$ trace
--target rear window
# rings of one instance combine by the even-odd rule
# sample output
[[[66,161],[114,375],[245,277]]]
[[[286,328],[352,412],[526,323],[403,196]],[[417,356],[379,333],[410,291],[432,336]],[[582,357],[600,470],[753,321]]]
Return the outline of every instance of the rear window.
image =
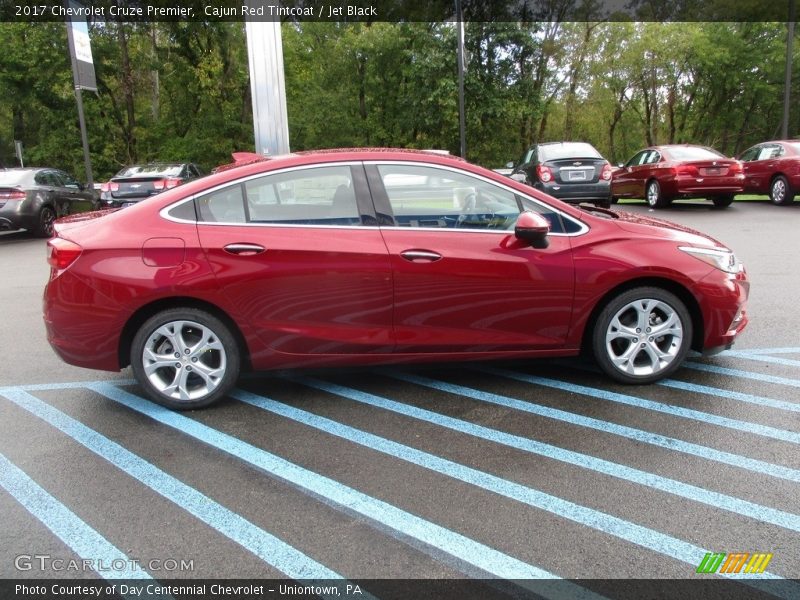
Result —
[[[697,160],[713,159],[726,158],[721,153],[707,148],[697,147],[670,147],[672,148],[666,148],[673,160],[686,160],[684,161]]]
[[[176,177],[180,175],[182,169],[182,165],[140,165],[126,168],[117,173],[115,177],[148,176],[153,176]]]
[[[574,142],[549,145],[543,145],[539,146],[539,158],[540,162],[563,159],[574,158],[603,158],[600,154],[594,147],[587,143]]]
[[[15,170],[0,170],[0,185],[9,186],[15,186],[27,183],[31,172]]]

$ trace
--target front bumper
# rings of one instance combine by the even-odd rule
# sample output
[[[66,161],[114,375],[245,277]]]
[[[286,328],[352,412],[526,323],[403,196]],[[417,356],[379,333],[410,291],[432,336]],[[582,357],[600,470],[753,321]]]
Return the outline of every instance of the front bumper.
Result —
[[[697,284],[694,291],[700,302],[704,325],[704,333],[701,351],[705,354],[715,354],[731,347],[740,333],[744,330],[749,321],[746,307],[750,285],[744,269],[736,275],[725,273],[716,269]]]

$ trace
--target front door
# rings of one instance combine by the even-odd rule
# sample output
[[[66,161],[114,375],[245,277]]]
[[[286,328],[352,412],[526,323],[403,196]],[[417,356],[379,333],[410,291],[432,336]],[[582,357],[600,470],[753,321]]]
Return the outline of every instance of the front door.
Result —
[[[375,163],[366,166],[377,211],[383,215],[382,233],[388,247],[394,278],[394,326],[398,353],[520,351],[563,347],[571,319],[574,285],[574,271],[569,236],[557,233],[551,234],[549,248],[539,250],[516,243],[512,230],[522,208],[536,208],[550,219],[556,230],[564,226],[559,215],[544,205],[520,198],[510,189],[474,175],[450,168],[425,166],[411,163]]]

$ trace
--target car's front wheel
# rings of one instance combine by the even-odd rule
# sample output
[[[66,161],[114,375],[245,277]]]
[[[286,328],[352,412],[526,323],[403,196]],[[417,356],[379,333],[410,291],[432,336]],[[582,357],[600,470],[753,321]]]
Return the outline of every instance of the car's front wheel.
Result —
[[[794,199],[794,193],[790,187],[787,179],[784,176],[780,175],[773,179],[770,186],[769,195],[770,199],[773,204],[780,205],[790,204]]]
[[[208,406],[221,398],[233,387],[239,375],[241,361],[239,347],[229,328],[219,319],[206,311],[191,308],[165,310],[148,319],[138,330],[131,345],[131,364],[135,377],[148,397],[158,403],[173,409],[184,410]]]
[[[686,306],[677,296],[660,288],[642,287],[626,291],[611,300],[598,316],[592,334],[593,353],[598,364],[610,377],[620,382],[630,384],[642,384],[651,383],[669,375],[679,367],[690,348],[692,337],[692,322]]]

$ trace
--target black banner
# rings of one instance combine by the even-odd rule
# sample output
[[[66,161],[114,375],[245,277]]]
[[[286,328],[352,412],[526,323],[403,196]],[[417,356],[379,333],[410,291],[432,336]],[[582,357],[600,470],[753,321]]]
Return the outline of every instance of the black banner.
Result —
[[[621,579],[599,580],[536,580],[510,581],[497,579],[481,580],[306,580],[302,581],[282,580],[114,580],[71,579],[61,580],[0,580],[0,597],[4,600],[111,600],[134,598],[145,600],[248,600],[252,599],[305,600],[316,598],[340,598],[348,600],[495,600],[548,598],[555,600],[570,600],[578,598],[605,598],[621,600],[685,600],[689,598],[702,598],[706,600],[758,600],[777,597],[787,598],[790,591],[783,588],[796,586],[798,582],[789,580],[730,580],[698,576],[694,579],[670,580],[639,580]]]
[[[94,22],[114,21],[129,22],[173,21],[242,21],[246,19],[258,21],[376,21],[399,22],[406,21],[439,22],[455,19],[455,0],[152,0],[87,0],[85,6],[38,0],[1,0],[0,5],[0,21],[62,21],[72,18],[80,18]],[[543,21],[667,21],[784,22],[788,20],[790,0],[632,0],[462,0],[464,21],[505,22]]]

